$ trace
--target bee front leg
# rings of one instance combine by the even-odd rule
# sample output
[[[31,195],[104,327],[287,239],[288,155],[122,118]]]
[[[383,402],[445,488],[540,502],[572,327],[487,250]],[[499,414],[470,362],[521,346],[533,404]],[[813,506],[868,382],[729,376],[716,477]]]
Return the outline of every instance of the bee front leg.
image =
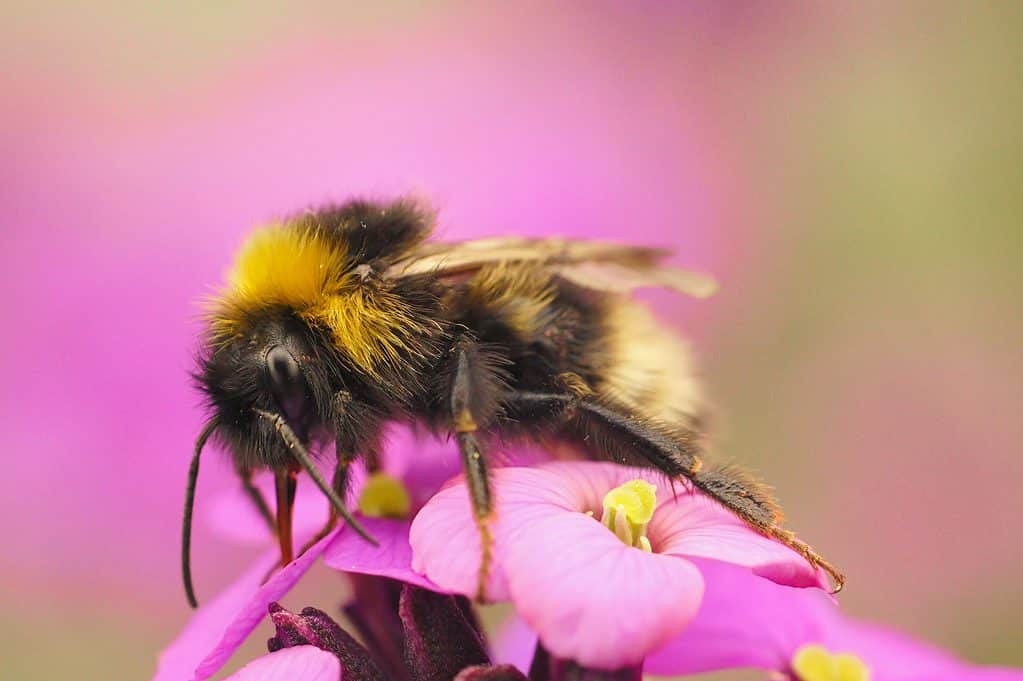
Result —
[[[238,467],[237,472],[241,481],[244,490],[246,494],[255,507],[257,511],[267,524],[271,534],[276,534],[277,529],[274,517],[265,498],[259,488],[255,486],[252,480],[252,470],[246,467]]]

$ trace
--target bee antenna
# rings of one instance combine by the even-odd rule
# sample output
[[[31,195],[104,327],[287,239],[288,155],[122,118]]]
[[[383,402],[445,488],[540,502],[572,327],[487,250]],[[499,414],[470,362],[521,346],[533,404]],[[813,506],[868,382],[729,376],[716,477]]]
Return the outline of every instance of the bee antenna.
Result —
[[[189,470],[184,509],[181,554],[182,576],[187,600],[192,608],[197,608],[198,604],[194,591],[190,560],[191,530],[196,484],[198,476],[201,452],[218,425],[218,421],[214,418],[207,423],[199,435],[194,447],[194,451]]]
[[[375,546],[379,546],[378,542],[346,508],[338,493],[327,483],[313,461],[308,451],[281,415],[259,409],[255,409],[258,415],[270,421],[280,435],[291,452],[327,498],[335,511],[359,536]]]

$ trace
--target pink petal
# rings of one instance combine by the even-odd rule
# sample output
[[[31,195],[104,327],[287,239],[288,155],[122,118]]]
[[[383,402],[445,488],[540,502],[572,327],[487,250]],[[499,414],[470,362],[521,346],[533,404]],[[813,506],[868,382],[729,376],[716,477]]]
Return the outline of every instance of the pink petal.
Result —
[[[380,543],[375,547],[351,530],[343,529],[325,549],[324,560],[327,565],[338,570],[387,577],[410,583],[434,591],[445,591],[437,585],[412,569],[412,549],[409,543],[410,522],[404,521],[359,516],[360,520],[372,536]]]
[[[697,612],[703,593],[703,581],[697,568],[685,559],[648,553],[627,546],[595,520],[580,513],[561,513],[538,521],[505,547],[505,564],[510,593],[520,615],[538,633],[546,648],[555,656],[572,659],[587,667],[611,669],[638,664],[644,657],[680,631]]]
[[[853,653],[870,667],[872,681],[1023,681],[1023,671],[994,668],[974,667],[937,648],[899,633],[844,617],[832,598],[820,590],[782,586],[763,579],[738,566],[706,560],[696,560],[706,583],[704,599],[699,612],[685,630],[647,658],[643,670],[649,674],[670,676],[750,667],[786,673],[796,650],[805,645],[821,645],[833,653]]]
[[[799,647],[807,643],[821,641],[829,611],[837,610],[831,598],[821,590],[781,586],[753,574],[745,567],[709,560],[694,560],[704,577],[705,589],[703,602],[697,615],[681,633],[647,658],[644,669],[647,673],[666,676],[747,667],[778,671],[787,670],[792,656]]]
[[[263,656],[249,663],[233,675],[228,677],[223,681],[339,681],[341,674],[340,661],[333,654],[309,645],[289,648]]]
[[[302,577],[334,538],[333,533],[321,540],[289,565],[275,573],[264,585],[262,581],[269,569],[277,563],[279,556],[276,550],[266,553],[241,577],[224,592],[201,607],[174,642],[161,653],[154,681],[201,681],[211,676],[222,667],[258,624],[266,616],[269,603],[281,599]],[[296,545],[308,539],[298,535]]]
[[[763,536],[755,531],[713,500],[698,493],[681,493],[676,498],[668,497],[660,502],[649,527],[649,533],[655,552],[670,555],[713,559],[753,568],[755,573],[772,581],[790,586],[827,588],[828,582],[824,572],[814,568],[798,554],[781,543]]]
[[[450,440],[436,437],[429,433],[417,431],[405,426],[397,427],[392,428],[387,437],[383,470],[388,473],[402,480],[408,489],[415,509],[419,508],[442,487],[443,483],[456,476],[461,472],[461,465],[456,443]]]
[[[467,489],[462,481],[442,489],[424,506],[412,521],[409,538],[412,551],[412,569],[428,578],[443,590],[472,596],[476,593],[481,553],[479,531],[472,514]],[[508,599],[508,590],[501,564],[500,554],[503,542],[497,541],[494,546],[495,554],[486,589],[488,600],[495,601]]]
[[[524,671],[528,671],[535,651],[538,638],[537,634],[516,614],[512,612],[501,624],[491,639],[491,656],[495,664],[510,664]]]
[[[507,600],[508,592],[502,561],[503,549],[520,529],[528,528],[533,521],[553,514],[599,508],[603,493],[598,489],[602,481],[612,481],[614,465],[554,462],[531,468],[498,468],[492,475],[495,511],[492,527],[495,538],[492,564],[486,592],[489,601]],[[478,528],[473,517],[464,477],[450,482],[425,505],[413,521],[410,536],[413,553],[413,569],[428,576],[435,583],[452,592],[472,596],[476,595],[480,558],[480,544]],[[597,478],[597,485],[588,475]]]
[[[871,681],[1023,681],[1023,670],[974,666],[937,647],[887,628],[841,617],[836,610],[831,613],[822,642],[825,647],[836,652],[850,652],[862,658],[872,670]]]

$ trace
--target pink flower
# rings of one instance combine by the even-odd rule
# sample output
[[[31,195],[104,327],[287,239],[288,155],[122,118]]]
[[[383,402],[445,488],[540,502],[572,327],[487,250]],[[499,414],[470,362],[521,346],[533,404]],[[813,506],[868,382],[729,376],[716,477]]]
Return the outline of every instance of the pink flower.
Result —
[[[841,681],[1023,681],[1023,671],[973,666],[944,651],[891,630],[844,617],[832,599],[814,589],[794,589],[751,577],[748,572],[723,563],[702,560],[699,567],[706,577],[707,587],[700,612],[682,633],[646,659],[645,672],[668,675],[687,674],[750,666],[771,671],[786,679],[802,681],[830,681],[826,668],[845,664],[849,670]]]
[[[638,665],[645,656],[678,635],[699,612],[706,580],[692,558],[711,558],[745,567],[747,571],[781,583],[800,587],[824,585],[824,577],[790,549],[753,531],[723,508],[678,481],[674,487],[659,473],[607,463],[565,462],[497,470],[494,476],[496,507],[494,558],[486,593],[491,600],[510,599],[526,622],[537,631],[544,646],[557,658],[574,660],[587,668],[614,669]],[[476,593],[480,554],[478,533],[471,515],[464,481],[446,487],[427,503],[412,524],[413,567],[439,586],[464,595]]]
[[[263,583],[264,578],[280,558],[277,548],[271,548],[242,576],[219,595],[201,606],[179,636],[160,656],[155,681],[203,680],[215,674],[266,616],[268,605],[286,595],[322,555],[329,566],[342,571],[396,579],[433,590],[442,589],[411,569],[408,516],[417,508],[449,477],[457,471],[458,460],[445,443],[430,439],[418,439],[407,431],[396,431],[382,468],[391,481],[400,481],[408,494],[405,518],[358,516],[363,524],[378,541],[380,546],[373,546],[342,526],[323,538],[292,563]],[[240,490],[235,490],[210,504],[209,521],[226,539],[246,543],[261,542],[272,546],[273,539],[265,523]],[[298,494],[295,512],[295,546],[301,546],[311,538],[327,517],[327,503],[310,485],[305,485],[307,492]],[[348,503],[354,509],[366,502],[363,493],[367,488],[365,471],[356,468]]]

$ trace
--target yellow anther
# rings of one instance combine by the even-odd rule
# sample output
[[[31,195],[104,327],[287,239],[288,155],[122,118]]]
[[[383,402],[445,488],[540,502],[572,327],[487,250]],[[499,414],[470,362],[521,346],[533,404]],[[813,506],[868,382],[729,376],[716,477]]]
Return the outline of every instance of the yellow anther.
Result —
[[[846,653],[834,655],[820,645],[807,645],[800,648],[792,658],[792,669],[800,681],[870,681],[870,672],[868,667],[861,659],[854,655]]]
[[[651,519],[656,505],[656,487],[649,482],[639,479],[634,479],[615,488],[606,494],[602,502],[603,508],[601,522],[627,545],[651,551],[650,543],[646,535],[647,526]]]
[[[359,511],[364,515],[372,517],[381,517],[399,519],[407,518],[411,508],[411,500],[407,490],[401,481],[394,477],[380,472],[371,475],[366,482],[360,495],[358,503]]]

